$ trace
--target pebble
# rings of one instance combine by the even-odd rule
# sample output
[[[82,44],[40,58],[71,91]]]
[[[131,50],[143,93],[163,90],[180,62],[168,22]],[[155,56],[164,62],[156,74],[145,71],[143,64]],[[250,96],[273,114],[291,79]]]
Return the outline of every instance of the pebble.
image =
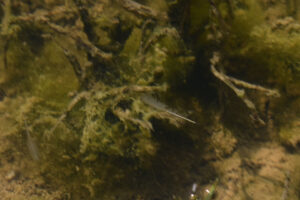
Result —
[[[16,178],[17,175],[15,171],[13,170],[9,172],[8,172],[6,176],[5,177],[6,180],[9,181],[10,181]]]

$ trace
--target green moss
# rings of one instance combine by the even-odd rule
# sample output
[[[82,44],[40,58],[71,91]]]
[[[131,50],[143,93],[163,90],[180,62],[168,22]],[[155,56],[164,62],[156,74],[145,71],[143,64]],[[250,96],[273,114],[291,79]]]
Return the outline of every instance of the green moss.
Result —
[[[9,42],[9,46],[7,54],[7,69],[5,70],[4,77],[4,88],[9,88],[13,94],[17,91],[23,91],[30,88],[30,79],[32,79],[34,75],[30,73],[31,69],[31,68],[35,67],[33,65],[33,59],[34,55],[26,45],[24,42],[22,45],[21,41],[17,40],[14,40]]]
[[[265,14],[258,3],[254,1],[247,1],[246,8],[240,8],[235,10],[235,17],[232,23],[230,34],[226,38],[222,47],[222,51],[227,61],[226,66],[233,74],[237,74],[247,80],[265,85],[272,85],[284,90],[290,82],[294,82],[299,75],[298,68],[299,68],[298,64],[299,56],[293,52],[299,51],[300,45],[299,35],[282,28],[274,29],[274,26],[267,23],[265,19]]]
[[[53,43],[46,43],[40,57],[38,57],[34,63],[35,66],[40,66],[34,71],[30,72],[37,75],[31,82],[32,87],[32,94],[41,98],[60,103],[65,105],[69,100],[68,93],[76,91],[78,89],[79,85],[77,78],[71,65],[63,53],[56,44],[52,42]]]
[[[142,35],[142,30],[138,28],[134,28],[125,43],[122,51],[121,54],[122,55],[130,57],[136,56],[141,47]]]
[[[167,12],[168,8],[167,4],[165,0],[147,0],[146,6],[147,5],[154,9],[155,11],[160,12]]]
[[[76,91],[78,88],[78,81],[75,75],[72,67],[61,50],[59,48],[54,42],[45,43],[45,45],[40,46],[41,44],[35,47],[33,43],[28,42],[30,37],[22,41],[15,39],[10,41],[7,53],[8,66],[4,71],[4,82],[3,84],[4,88],[8,90],[8,94],[13,93],[21,93],[30,91],[32,95],[59,103],[65,104],[69,101],[68,94],[70,92]]]
[[[190,31],[193,32],[197,31],[198,29],[202,27],[203,29],[206,24],[207,24],[209,13],[209,3],[206,1],[200,0],[192,0],[190,4],[190,19],[191,27]]]
[[[233,15],[234,13],[234,19],[232,23],[232,29],[233,29],[232,33],[238,35],[236,36],[240,36],[235,39],[244,39],[248,34],[254,26],[258,26],[264,23],[264,13],[258,1],[254,0],[247,0],[238,7],[240,8],[235,9]]]

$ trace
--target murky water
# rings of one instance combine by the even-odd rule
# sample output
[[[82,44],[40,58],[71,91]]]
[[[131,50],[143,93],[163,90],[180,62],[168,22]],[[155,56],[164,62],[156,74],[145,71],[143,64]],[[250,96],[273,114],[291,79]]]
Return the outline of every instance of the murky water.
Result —
[[[295,200],[300,198],[300,97],[299,54],[295,53],[300,51],[300,18],[297,0],[281,2],[264,0],[218,1],[121,0],[117,1],[100,0],[94,1],[62,0],[28,1],[4,0],[0,5],[0,177],[0,193],[3,199],[24,199],[29,200],[42,199],[165,200],[249,200],[264,199]]]

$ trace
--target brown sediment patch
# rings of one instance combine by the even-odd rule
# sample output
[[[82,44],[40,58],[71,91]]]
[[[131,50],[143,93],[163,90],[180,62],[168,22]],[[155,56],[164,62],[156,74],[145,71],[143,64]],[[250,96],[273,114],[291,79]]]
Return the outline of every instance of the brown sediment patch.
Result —
[[[262,143],[248,144],[240,147],[231,157],[221,160],[216,161],[214,165],[219,175],[220,182],[218,186],[216,199],[221,200],[241,200],[239,199],[254,200],[261,199],[268,200],[277,199],[281,200],[294,199],[298,199],[297,188],[297,183],[299,183],[299,171],[298,176],[294,176],[299,170],[300,156],[299,154],[290,154],[281,146],[275,143],[267,142],[269,143]]]

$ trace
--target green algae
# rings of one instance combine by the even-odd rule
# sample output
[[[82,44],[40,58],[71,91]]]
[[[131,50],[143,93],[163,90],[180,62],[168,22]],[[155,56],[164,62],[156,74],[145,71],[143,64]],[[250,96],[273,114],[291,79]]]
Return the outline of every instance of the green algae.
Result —
[[[128,10],[115,2],[105,1],[90,3],[82,1],[66,2],[69,8],[81,7],[81,10],[67,12],[67,8],[60,9],[68,14],[54,16],[50,13],[40,16],[36,13],[30,18],[20,18],[9,21],[3,17],[5,35],[9,35],[8,47],[5,51],[7,59],[7,68],[1,65],[1,86],[7,94],[3,109],[10,114],[12,128],[7,134],[20,141],[24,136],[26,120],[32,137],[37,140],[41,155],[41,170],[45,178],[59,184],[67,183],[67,188],[75,199],[84,197],[108,199],[115,199],[119,196],[130,199],[137,195],[150,199],[159,196],[155,191],[169,190],[180,196],[185,196],[187,187],[183,181],[190,182],[194,174],[190,173],[193,162],[198,163],[203,154],[212,151],[215,157],[221,159],[232,154],[238,140],[233,132],[219,124],[223,121],[214,117],[217,106],[212,109],[201,101],[207,95],[199,90],[199,86],[218,85],[215,79],[201,79],[208,74],[210,54],[218,48],[222,56],[222,64],[225,71],[242,79],[259,84],[279,88],[283,95],[296,96],[299,88],[299,55],[300,39],[296,20],[291,20],[282,28],[282,21],[275,26],[265,20],[266,14],[257,1],[246,0],[235,6],[231,14],[230,7],[226,3],[216,1],[222,20],[212,18],[210,3],[202,1],[189,1],[184,8],[188,10],[180,23],[171,25],[165,19],[156,23],[154,15],[150,21],[144,20],[140,10]],[[164,112],[145,104],[140,97],[145,94],[152,95],[162,100],[168,100],[167,104],[191,116],[197,122],[197,126],[192,127]],[[227,117],[236,112],[238,117],[230,118],[229,123],[233,124],[249,113],[243,111],[245,107],[234,104],[223,117]],[[159,5],[149,0],[145,5],[164,16],[165,12],[172,12],[168,7],[167,1],[158,1]],[[285,143],[297,134],[289,130],[281,129],[279,136]],[[176,28],[182,23],[188,23],[188,31],[179,32]],[[47,9],[63,4],[62,2],[48,1]],[[283,100],[272,104],[272,111],[287,102]],[[228,99],[231,103],[239,100],[231,97],[231,93],[226,90]],[[199,80],[196,83],[190,80],[192,71]],[[12,33],[7,32],[6,28],[14,28]],[[183,2],[172,2],[175,7]],[[214,103],[219,100],[208,99]],[[23,19],[27,25],[21,25]],[[34,3],[32,10],[38,5]]]
[[[80,196],[87,194],[93,196],[106,195],[110,195],[117,183],[124,179],[128,181],[135,172],[151,166],[150,160],[156,155],[159,141],[155,141],[151,133],[155,131],[151,121],[155,119],[164,120],[172,126],[178,123],[167,114],[154,110],[141,101],[139,97],[142,93],[163,92],[170,79],[165,77],[171,77],[168,70],[178,73],[188,64],[183,57],[176,67],[165,61],[180,54],[176,29],[170,29],[175,35],[168,35],[169,30],[158,26],[152,35],[150,31],[146,37],[146,41],[142,41],[142,30],[137,27],[133,28],[128,38],[122,42],[119,55],[115,55],[120,65],[117,69],[114,63],[109,64],[95,59],[91,59],[87,54],[79,53],[81,49],[74,48],[74,42],[52,33],[52,37],[42,37],[40,33],[49,31],[48,27],[40,26],[36,27],[29,21],[27,27],[21,27],[20,31],[10,43],[7,52],[8,66],[2,86],[9,91],[9,96],[17,94],[24,97],[19,100],[20,110],[11,113],[11,117],[16,119],[17,130],[13,134],[20,138],[20,133],[25,132],[25,120],[33,138],[37,139],[41,155],[42,171],[52,171],[45,177],[57,182],[67,179],[70,183],[69,188]],[[114,28],[113,22],[109,21],[105,14],[101,16],[91,13],[89,18],[84,18],[83,23],[98,23],[99,26],[94,27],[93,35],[87,35],[97,45],[109,50],[114,45],[112,32],[107,31],[108,27]],[[120,25],[126,31],[126,26],[132,27],[139,23],[133,15],[121,12],[122,16],[132,21]],[[85,77],[87,87],[93,87],[84,91],[87,95],[77,101],[76,97],[84,89],[81,75]],[[20,37],[30,29],[29,37]],[[97,33],[103,35],[102,39],[97,41]],[[113,12],[108,15],[118,16],[120,12]],[[97,6],[107,6],[111,3],[105,3]],[[40,39],[40,43],[33,43],[36,39]],[[73,94],[75,100],[72,104],[71,98]],[[21,44],[21,38],[26,40]],[[88,64],[93,67],[84,67]],[[82,39],[85,44],[89,42]],[[100,62],[104,68],[99,67]],[[68,52],[64,49],[68,46]]]

